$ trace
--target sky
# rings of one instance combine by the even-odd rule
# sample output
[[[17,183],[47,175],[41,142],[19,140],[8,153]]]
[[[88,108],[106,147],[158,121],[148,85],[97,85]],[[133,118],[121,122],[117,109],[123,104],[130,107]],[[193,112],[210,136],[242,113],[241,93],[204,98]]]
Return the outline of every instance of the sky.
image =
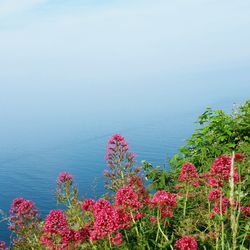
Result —
[[[235,101],[249,98],[250,36],[250,2],[246,0],[237,1],[229,0],[120,0],[70,0],[0,0],[0,120],[2,121],[0,135],[18,135],[22,141],[22,135],[37,133],[42,136],[50,130],[50,134],[60,130],[57,125],[64,126],[69,135],[72,126],[80,127],[85,123],[92,127],[92,121],[98,117],[121,119],[124,113],[137,120],[143,114],[164,113],[164,108],[168,111],[174,108],[187,111],[201,103],[211,104],[213,98],[230,98]]]

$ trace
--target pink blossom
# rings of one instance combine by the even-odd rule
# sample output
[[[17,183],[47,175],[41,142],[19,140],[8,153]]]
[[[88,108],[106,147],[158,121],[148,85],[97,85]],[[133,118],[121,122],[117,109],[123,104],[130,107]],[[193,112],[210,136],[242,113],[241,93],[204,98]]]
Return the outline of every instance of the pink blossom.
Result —
[[[213,190],[211,190],[208,195],[208,200],[211,201],[217,200],[220,199],[220,194],[221,196],[220,191],[221,190],[215,189]]]
[[[161,218],[173,218],[174,217],[173,210],[169,207],[164,207],[160,208],[160,210]]]
[[[94,212],[94,206],[96,202],[92,199],[85,199],[84,202],[83,201],[81,208],[82,206],[82,210],[92,212]]]
[[[179,249],[182,250],[196,250],[198,249],[198,245],[196,240],[192,237],[188,236],[183,236],[181,239],[177,240],[174,246]]]
[[[6,244],[4,241],[0,241],[0,249],[4,250],[7,249]]]
[[[74,176],[69,173],[65,172],[61,172],[58,177],[57,182],[59,184],[68,182],[72,182],[73,178],[73,177]]]
[[[150,216],[150,222],[154,224],[157,223],[157,218],[154,216]]]
[[[24,230],[28,228],[31,229],[35,229],[38,225],[39,220],[39,216],[37,212],[37,209],[34,204],[31,200],[27,200],[23,198],[17,198],[13,200],[10,210],[10,223],[11,221],[9,228],[12,232],[13,231],[18,234],[22,235]]]
[[[229,199],[226,197],[222,197],[222,198],[220,201],[220,199],[216,201],[212,209],[212,211],[210,215],[211,218],[214,218],[216,212],[216,214],[224,215],[226,212],[227,208],[230,203]],[[220,204],[221,201],[221,205]]]
[[[223,155],[215,159],[211,167],[210,171],[211,175],[219,179],[228,180],[230,176],[231,161],[231,157],[227,155]],[[237,182],[239,181],[239,176],[237,172],[235,166],[234,169],[234,181]]]
[[[117,245],[121,245],[123,241],[122,236],[122,234],[120,233],[118,233],[114,236],[116,237],[111,238],[111,240],[112,244]]]
[[[64,214],[63,211],[59,210],[51,210],[49,214],[47,216],[45,220],[45,223],[43,227],[44,232],[50,233],[56,233],[54,234],[60,233],[60,234],[66,229],[64,228],[68,228],[68,223]]]
[[[82,243],[89,239],[90,235],[90,232],[89,227],[85,227],[80,229],[76,231],[75,232],[75,236],[74,234],[75,240],[75,241],[79,242],[83,242]]]
[[[235,153],[234,159],[235,161],[239,160],[243,160],[245,156],[243,155],[245,154],[239,153]]]
[[[240,210],[243,214],[243,215],[247,217],[248,216],[250,216],[250,206],[242,206],[241,205]]]
[[[133,190],[130,186],[128,186],[119,189],[116,194],[115,201],[116,206],[121,206],[125,208],[139,208],[143,205],[138,201],[138,196]]]
[[[175,207],[177,203],[176,202],[176,194],[174,194],[169,192],[163,191],[165,190],[161,190],[156,192],[151,200],[151,203],[155,205],[160,205],[160,206],[165,205],[172,206],[170,207]]]
[[[223,186],[224,182],[222,179],[218,179],[214,177],[210,177],[208,180],[208,184],[212,187],[219,187]]]
[[[198,180],[199,176],[197,172],[196,168],[192,163],[188,162],[186,164],[185,162],[182,166],[179,177],[179,181],[183,182],[187,182],[194,186],[199,186],[199,182]]]

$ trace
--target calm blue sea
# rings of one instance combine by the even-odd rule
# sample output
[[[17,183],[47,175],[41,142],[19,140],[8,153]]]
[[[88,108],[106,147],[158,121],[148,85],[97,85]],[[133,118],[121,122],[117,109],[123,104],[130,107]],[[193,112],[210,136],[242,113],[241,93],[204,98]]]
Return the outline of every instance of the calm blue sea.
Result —
[[[1,97],[0,113],[1,117],[0,132],[0,207],[3,211],[7,212],[13,199],[18,196],[33,200],[44,218],[49,210],[57,207],[53,194],[56,187],[56,178],[61,171],[67,171],[73,174],[80,190],[80,196],[97,198],[103,191],[103,172],[106,166],[104,158],[106,142],[113,133],[121,133],[129,143],[131,151],[136,152],[138,165],[144,159],[154,164],[163,166],[167,164],[167,158],[172,156],[192,133],[196,126],[194,122],[207,106],[217,109],[221,108],[231,112],[234,103],[243,104],[249,96],[250,90],[247,76],[235,85],[230,77],[217,77],[211,78],[208,74],[205,78],[188,79],[181,79],[179,83],[154,85],[153,81],[136,87],[120,87],[113,85],[107,85],[103,91],[99,88],[94,87],[87,90],[79,84],[63,89],[58,86],[45,86],[48,90],[25,87],[27,92],[22,88],[5,92]],[[0,226],[0,238],[8,241],[9,235],[6,229],[6,224],[2,222]],[[221,80],[226,83],[221,85]],[[190,83],[185,85],[186,80]]]

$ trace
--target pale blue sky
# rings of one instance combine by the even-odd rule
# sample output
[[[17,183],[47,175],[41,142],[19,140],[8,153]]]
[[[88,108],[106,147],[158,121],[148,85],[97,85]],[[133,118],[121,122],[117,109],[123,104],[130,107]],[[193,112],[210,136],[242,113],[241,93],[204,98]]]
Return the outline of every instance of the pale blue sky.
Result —
[[[195,108],[211,105],[225,99],[235,102],[249,98],[250,88],[250,0],[235,1],[231,0],[112,0],[87,1],[30,0],[0,0],[0,106],[1,134],[32,134],[31,131],[39,131],[41,137],[50,130],[54,136],[59,124],[66,127],[70,132],[71,126],[82,126],[98,117],[107,116],[110,121],[123,117],[138,119],[142,115],[159,114],[184,110],[189,111]]]

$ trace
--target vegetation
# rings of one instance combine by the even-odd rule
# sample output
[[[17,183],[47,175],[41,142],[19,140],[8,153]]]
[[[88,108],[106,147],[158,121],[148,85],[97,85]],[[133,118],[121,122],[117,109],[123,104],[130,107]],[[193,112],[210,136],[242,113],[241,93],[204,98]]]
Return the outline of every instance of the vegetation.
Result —
[[[167,171],[154,167],[144,160],[141,167],[134,166],[135,155],[129,151],[127,142],[124,137],[118,134],[112,136],[108,142],[107,152],[106,156],[108,169],[105,173],[107,194],[98,200],[87,199],[79,200],[77,188],[74,184],[73,176],[69,173],[60,173],[57,180],[56,198],[58,202],[64,205],[65,210],[51,210],[43,221],[33,202],[22,198],[16,198],[11,205],[9,220],[9,228],[13,233],[13,237],[10,247],[6,247],[5,242],[0,242],[0,249],[49,249],[53,250],[102,249],[165,249],[194,250],[198,249],[247,250],[250,245],[250,203],[248,194],[249,182],[249,147],[250,101],[229,116],[222,111],[213,111],[209,108],[200,116],[198,122],[203,126],[197,129],[187,143],[171,160],[171,169]],[[151,183],[146,187],[144,183],[145,177]]]

